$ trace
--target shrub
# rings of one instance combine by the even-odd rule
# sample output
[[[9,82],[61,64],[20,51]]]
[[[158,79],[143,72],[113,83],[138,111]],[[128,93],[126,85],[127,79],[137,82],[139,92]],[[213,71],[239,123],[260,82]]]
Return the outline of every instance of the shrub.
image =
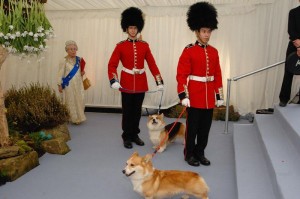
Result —
[[[1,171],[0,169],[0,186],[5,184],[5,183],[9,181],[9,178],[6,171]]]
[[[166,117],[174,118],[178,118],[182,112],[185,107],[180,104],[178,104],[166,110],[162,111]],[[218,120],[225,121],[226,111],[226,107],[224,106],[220,106],[222,107],[215,107],[213,111],[213,120]],[[231,121],[238,121],[240,117],[240,115],[238,112],[234,112],[234,107],[231,105],[229,108],[229,116],[228,120]],[[182,118],[186,118],[186,112],[184,112],[182,116]]]
[[[10,127],[17,131],[21,132],[35,132],[39,131],[43,129],[47,129],[55,127],[65,123],[69,120],[69,115],[68,108],[63,104],[60,101],[57,97],[53,89],[48,86],[42,86],[38,83],[33,83],[28,86],[27,85],[17,90],[14,86],[5,93],[5,105],[7,109],[7,119]]]
[[[180,115],[182,113],[181,119],[182,118],[186,118],[186,112],[183,113],[182,112],[183,111],[185,107],[180,104],[178,104],[174,106],[165,111],[162,111],[166,117],[174,118],[178,118]]]

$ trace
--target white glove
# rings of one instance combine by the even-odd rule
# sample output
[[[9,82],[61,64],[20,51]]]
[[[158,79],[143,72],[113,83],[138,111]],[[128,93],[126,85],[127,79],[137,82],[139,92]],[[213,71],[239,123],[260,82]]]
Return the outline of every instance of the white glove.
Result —
[[[114,89],[118,89],[117,90],[121,88],[121,84],[120,86],[119,82],[115,82],[110,86]]]
[[[186,98],[181,101],[181,102],[183,106],[190,107],[190,100],[187,98]]]
[[[159,91],[163,91],[164,90],[164,86],[161,84],[157,86],[158,90]]]
[[[217,104],[216,102],[217,107],[219,107],[223,105],[224,105],[224,100],[217,100]]]

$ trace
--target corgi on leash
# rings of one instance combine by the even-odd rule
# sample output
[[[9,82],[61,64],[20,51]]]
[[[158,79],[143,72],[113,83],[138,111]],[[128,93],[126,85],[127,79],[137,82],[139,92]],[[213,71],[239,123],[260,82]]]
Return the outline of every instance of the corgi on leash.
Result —
[[[209,188],[204,179],[197,173],[189,171],[171,170],[159,170],[154,168],[151,161],[152,155],[148,154],[142,158],[136,151],[131,156],[126,162],[126,166],[122,172],[128,177],[129,177],[133,185],[133,189],[142,196],[146,199],[167,198],[179,194],[186,194],[181,197],[187,199],[188,199],[190,195],[200,199],[208,199]]]
[[[175,141],[176,137],[182,137],[184,140],[185,134],[185,126],[182,122],[177,122],[169,134],[168,133],[174,124],[174,122],[170,124],[166,125],[165,121],[164,120],[164,114],[163,113],[159,114],[149,115],[147,125],[149,132],[150,139],[154,146],[152,147],[155,149],[161,144],[160,148],[159,148],[158,152],[163,152],[166,148],[168,143]]]

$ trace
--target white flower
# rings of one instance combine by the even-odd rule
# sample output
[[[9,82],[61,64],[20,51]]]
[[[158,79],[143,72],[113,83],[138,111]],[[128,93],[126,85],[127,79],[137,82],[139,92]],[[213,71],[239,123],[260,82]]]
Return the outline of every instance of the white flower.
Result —
[[[34,47],[32,46],[30,46],[29,49],[30,52],[33,52],[34,51]]]
[[[35,36],[34,41],[38,41],[38,37],[37,39]]]
[[[17,53],[17,49],[16,48],[12,48],[11,51],[11,53]]]
[[[7,33],[6,36],[9,37],[11,36],[11,33]]]
[[[43,31],[45,29],[41,26],[40,25],[37,29],[37,33],[38,31],[39,33]]]
[[[32,32],[27,33],[31,36],[35,35],[32,33],[34,32]]]
[[[12,51],[12,47],[11,46],[7,46],[6,48],[9,53],[13,52]]]
[[[7,40],[9,39],[8,36],[4,36],[4,39]]]
[[[10,36],[10,39],[14,40],[16,36],[13,34]]]
[[[0,37],[3,37],[4,35],[1,31],[0,33]]]
[[[9,53],[17,53],[17,49],[11,46],[9,46],[5,48],[7,49]]]
[[[14,29],[14,26],[13,25],[9,25],[9,29],[12,30]]]
[[[32,36],[35,38],[38,38],[39,35],[36,33]]]
[[[14,34],[16,34],[16,37],[20,37],[21,35],[22,34],[18,31]]]

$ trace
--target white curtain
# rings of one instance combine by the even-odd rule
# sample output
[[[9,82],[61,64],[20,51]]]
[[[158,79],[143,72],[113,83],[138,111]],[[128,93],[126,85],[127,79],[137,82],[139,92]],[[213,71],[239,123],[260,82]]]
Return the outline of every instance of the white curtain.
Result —
[[[120,92],[110,89],[107,73],[107,63],[116,44],[120,41],[126,39],[126,34],[122,32],[120,25],[120,15],[123,9],[110,9],[106,10],[48,11],[47,15],[55,31],[56,37],[48,42],[49,50],[38,58],[34,57],[22,60],[14,56],[9,56],[2,67],[0,75],[2,85],[5,91],[12,86],[20,87],[31,82],[39,82],[43,84],[48,84],[56,90],[56,76],[59,60],[66,55],[64,48],[65,41],[71,39],[76,41],[79,48],[78,55],[83,57],[87,61],[86,70],[87,76],[92,82],[92,86],[86,93],[86,106],[99,107],[120,107]],[[229,0],[225,2],[216,0],[211,2],[215,3],[219,14],[219,28],[212,33],[210,44],[218,48],[223,75],[224,93],[226,97],[227,79],[241,75],[284,60],[288,39],[287,29],[288,11],[299,4],[296,0],[267,0],[237,1]],[[142,33],[144,40],[148,42],[164,79],[165,87],[164,93],[156,92],[147,94],[144,103],[144,107],[157,108],[162,100],[161,108],[163,109],[171,107],[179,102],[177,94],[176,71],[178,59],[184,47],[190,43],[195,42],[195,35],[189,29],[186,23],[186,13],[189,6],[173,7],[148,7],[141,7],[146,15],[144,29]],[[283,77],[284,67],[283,64],[274,68],[240,80],[231,84],[231,94],[230,103],[242,114],[254,111],[261,108],[268,108],[279,102],[278,97]],[[147,72],[150,91],[156,90],[156,86],[149,70]],[[292,96],[299,90],[299,78],[294,78]]]

